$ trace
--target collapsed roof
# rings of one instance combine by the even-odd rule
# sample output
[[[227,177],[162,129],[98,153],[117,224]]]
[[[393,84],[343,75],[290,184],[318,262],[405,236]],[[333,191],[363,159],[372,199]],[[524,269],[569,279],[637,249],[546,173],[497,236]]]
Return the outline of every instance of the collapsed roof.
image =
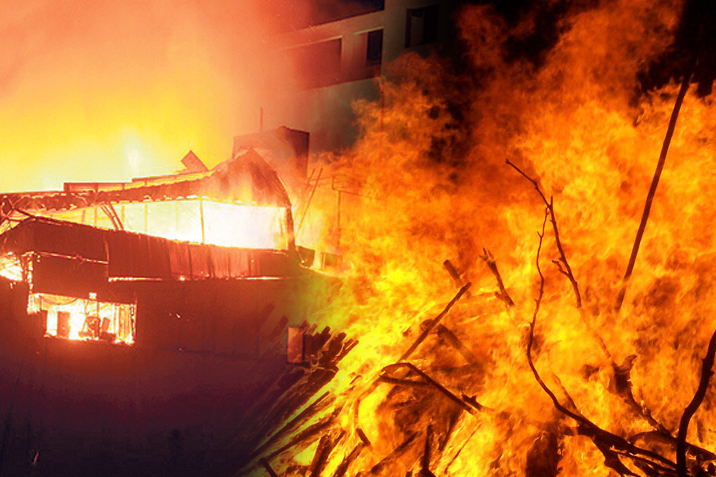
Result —
[[[174,200],[190,198],[204,198],[224,202],[263,206],[291,207],[291,203],[285,188],[274,169],[252,148],[207,171],[180,173],[168,176],[136,179],[126,183],[65,184],[65,191],[33,192],[0,194],[0,223],[14,211],[42,211],[65,210],[99,205]]]

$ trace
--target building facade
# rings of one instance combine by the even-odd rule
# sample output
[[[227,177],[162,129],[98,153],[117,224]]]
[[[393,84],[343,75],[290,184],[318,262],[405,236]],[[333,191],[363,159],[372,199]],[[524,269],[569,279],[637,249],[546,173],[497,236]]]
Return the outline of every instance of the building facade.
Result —
[[[390,74],[388,65],[403,53],[411,51],[425,54],[450,35],[454,26],[453,17],[459,3],[455,0],[387,0],[372,11],[283,33],[275,39],[276,44],[293,64],[295,75],[295,89],[281,104],[281,112],[267,111],[267,124],[271,129],[283,125],[310,133],[312,155],[327,151],[338,151],[351,145],[358,135],[352,104],[358,99],[379,100],[381,92],[380,80]]]

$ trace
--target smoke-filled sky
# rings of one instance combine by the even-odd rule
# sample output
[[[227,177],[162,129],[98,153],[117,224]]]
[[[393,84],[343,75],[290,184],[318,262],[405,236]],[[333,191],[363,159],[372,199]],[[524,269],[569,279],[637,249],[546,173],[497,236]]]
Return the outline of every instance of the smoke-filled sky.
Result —
[[[161,0],[91,1],[28,0],[4,5],[0,21],[0,137],[0,191],[60,189],[63,181],[117,181],[137,176],[167,173],[179,168],[179,161],[190,148],[210,166],[229,157],[233,135],[258,131],[260,110],[272,91],[280,91],[292,84],[289,65],[279,60],[270,43],[277,30],[296,27],[308,13],[305,2],[274,0],[229,1]]]

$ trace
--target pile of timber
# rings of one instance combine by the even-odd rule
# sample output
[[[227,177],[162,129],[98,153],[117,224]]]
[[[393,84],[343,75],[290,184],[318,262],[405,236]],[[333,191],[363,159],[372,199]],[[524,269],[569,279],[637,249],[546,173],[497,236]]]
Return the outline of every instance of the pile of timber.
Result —
[[[413,469],[414,475],[432,475],[431,462],[441,460],[458,422],[466,413],[493,412],[477,402],[474,397],[452,391],[458,387],[478,392],[481,385],[485,360],[477,356],[465,342],[467,337],[450,329],[461,321],[472,321],[475,301],[485,302],[486,296],[470,297],[468,305],[454,311],[451,326],[444,324],[443,319],[468,291],[470,284],[466,284],[435,318],[423,321],[407,341],[405,350],[396,363],[379,370],[369,382],[356,377],[347,397],[321,391],[324,384],[331,380],[340,361],[356,343],[340,335],[326,342],[318,356],[306,369],[289,372],[277,380],[277,386],[265,394],[265,399],[276,403],[266,415],[266,424],[277,423],[279,414],[286,417],[279,426],[261,431],[265,437],[244,460],[237,475],[299,476],[388,475],[405,475],[404,469]],[[360,427],[339,418],[343,414],[358,415],[361,401],[379,388],[388,389],[382,406],[390,416],[391,432],[395,432],[398,443],[393,449],[377,449]],[[308,464],[293,461],[292,457],[308,449],[312,455]],[[489,313],[493,313],[505,305],[490,295]],[[371,448],[372,458],[358,459],[367,448]],[[329,461],[335,462],[330,472],[326,474]],[[409,361],[421,361],[421,369]],[[430,374],[440,374],[440,382]],[[451,455],[453,461],[458,455]]]
[[[270,458],[281,453],[287,449],[274,449],[275,444],[282,438],[296,431],[300,424],[333,403],[327,392],[317,397],[317,393],[332,380],[338,369],[338,364],[358,342],[347,338],[345,333],[332,334],[330,327],[324,327],[321,332],[316,332],[316,326],[303,322],[305,359],[303,363],[286,365],[281,373],[271,378],[273,382],[269,386],[261,385],[262,391],[256,395],[253,405],[244,413],[246,422],[238,424],[235,436],[227,446],[226,453],[232,457],[227,464],[231,470],[253,466],[267,454]],[[302,439],[320,433],[323,427],[318,426],[304,433]],[[267,350],[266,355],[280,355],[273,350]],[[298,416],[290,417],[300,409]]]

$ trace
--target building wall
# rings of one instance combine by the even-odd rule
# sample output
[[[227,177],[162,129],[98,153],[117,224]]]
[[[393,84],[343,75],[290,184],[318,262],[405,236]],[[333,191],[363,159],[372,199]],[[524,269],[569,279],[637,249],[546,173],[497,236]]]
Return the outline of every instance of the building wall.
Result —
[[[298,75],[295,91],[278,101],[273,101],[275,110],[266,110],[266,129],[275,128],[282,125],[309,132],[311,136],[311,151],[314,156],[322,151],[335,151],[351,146],[358,134],[352,105],[357,99],[380,100],[380,79],[389,73],[388,64],[406,51],[417,51],[423,55],[448,34],[452,25],[451,18],[457,8],[457,0],[386,0],[384,10],[356,16],[285,33],[276,38],[276,45],[292,59]],[[379,53],[376,54],[376,41],[381,42]]]

